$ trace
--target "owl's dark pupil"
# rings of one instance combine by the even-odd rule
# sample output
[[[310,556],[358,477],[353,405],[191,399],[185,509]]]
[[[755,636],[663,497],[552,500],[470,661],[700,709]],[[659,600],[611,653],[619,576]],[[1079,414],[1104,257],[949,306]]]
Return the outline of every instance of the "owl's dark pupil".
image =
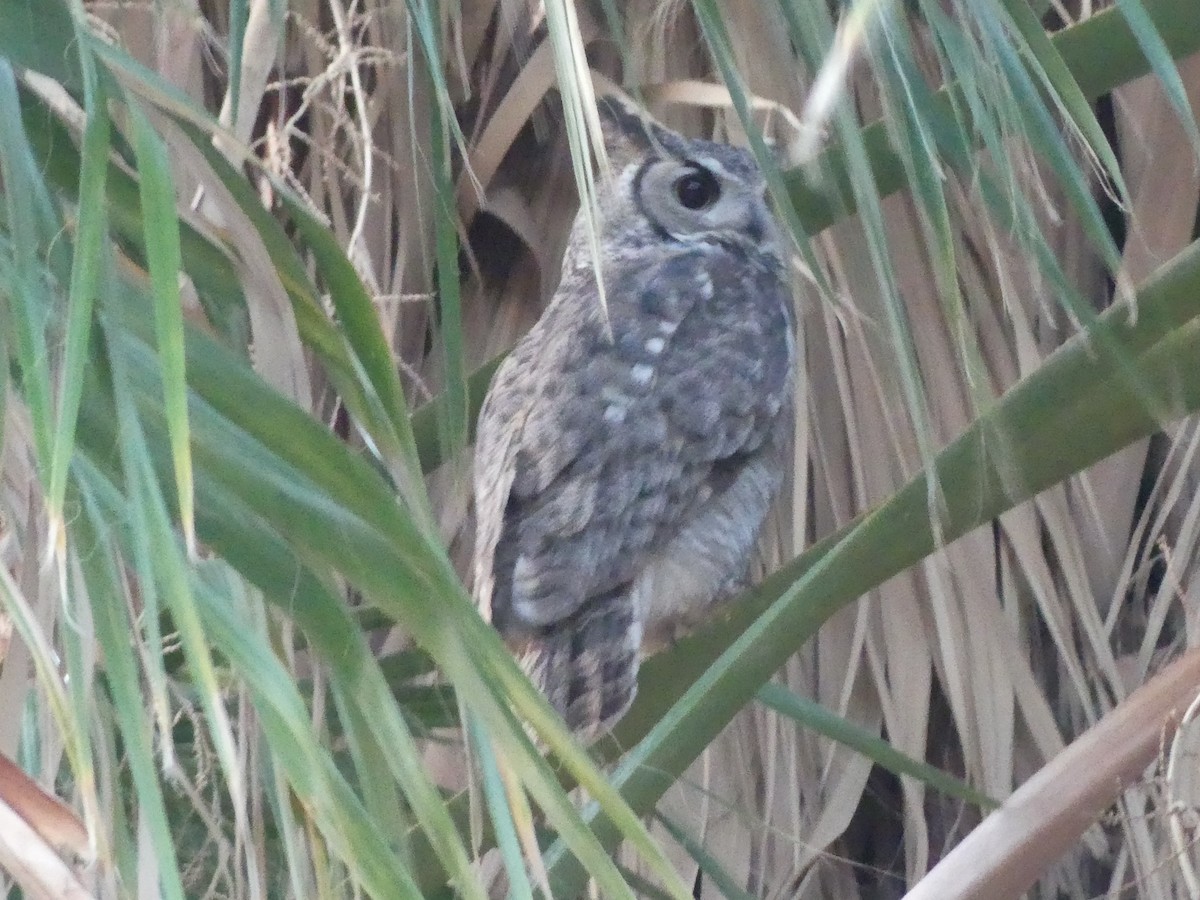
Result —
[[[705,169],[696,169],[679,178],[675,184],[675,192],[680,203],[686,208],[692,210],[699,210],[711,205],[718,199],[720,192],[720,187],[715,177]]]

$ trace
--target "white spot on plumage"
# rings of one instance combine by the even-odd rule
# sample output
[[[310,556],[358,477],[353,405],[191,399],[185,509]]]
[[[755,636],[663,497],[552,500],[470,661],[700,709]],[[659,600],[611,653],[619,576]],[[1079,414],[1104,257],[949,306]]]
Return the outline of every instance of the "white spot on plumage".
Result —
[[[672,320],[661,320],[658,325],[659,330],[666,335],[672,335],[678,326],[678,323]]]
[[[619,424],[623,422],[627,413],[627,407],[616,404],[611,404],[605,408],[603,416],[604,420],[612,424]]]
[[[703,301],[711,300],[714,295],[714,284],[711,277],[707,272],[701,271],[696,275],[696,282],[697,292]]]
[[[538,585],[539,569],[527,555],[521,554],[516,559],[512,575],[512,608],[518,619],[529,624],[542,624],[546,617],[546,611],[538,599],[536,589]]]
[[[527,624],[541,624],[545,616],[542,606],[535,598],[515,596],[513,600],[513,609],[518,619]]]
[[[640,363],[633,366],[630,371],[631,377],[636,384],[643,385],[649,383],[654,373],[654,368],[648,364]]]
[[[651,354],[656,355],[662,352],[665,346],[665,342],[663,338],[655,337],[646,341],[645,346],[646,351]]]

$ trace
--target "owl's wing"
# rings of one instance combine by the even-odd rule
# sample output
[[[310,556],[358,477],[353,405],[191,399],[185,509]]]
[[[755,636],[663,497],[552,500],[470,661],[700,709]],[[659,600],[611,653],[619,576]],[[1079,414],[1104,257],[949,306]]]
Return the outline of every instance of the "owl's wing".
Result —
[[[476,451],[477,520],[476,594],[481,610],[508,635],[540,633],[578,613],[589,600],[613,595],[632,583],[649,559],[683,528],[691,511],[736,477],[737,470],[758,452],[786,400],[790,371],[790,309],[777,273],[710,250],[682,253],[607,280],[607,322],[595,304],[554,303],[497,373],[480,419]],[[558,294],[582,288],[567,281]],[[758,308],[784,311],[759,316]]]
[[[529,408],[536,396],[536,389],[528,384],[533,346],[527,340],[519,343],[502,363],[494,375],[478,417],[474,458],[474,496],[476,519],[476,537],[474,549],[474,599],[483,617],[491,622],[494,585],[493,559],[504,525],[504,512],[512,482],[516,474],[515,455],[520,445]]]

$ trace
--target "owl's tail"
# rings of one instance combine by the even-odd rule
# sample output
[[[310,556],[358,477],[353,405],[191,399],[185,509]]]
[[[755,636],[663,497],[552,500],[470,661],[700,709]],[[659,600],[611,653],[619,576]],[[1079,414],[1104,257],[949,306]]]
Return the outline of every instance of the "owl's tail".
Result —
[[[591,600],[570,617],[527,639],[517,655],[522,667],[579,740],[585,743],[609,730],[628,709],[636,693],[642,627],[635,611],[636,606],[628,585]]]

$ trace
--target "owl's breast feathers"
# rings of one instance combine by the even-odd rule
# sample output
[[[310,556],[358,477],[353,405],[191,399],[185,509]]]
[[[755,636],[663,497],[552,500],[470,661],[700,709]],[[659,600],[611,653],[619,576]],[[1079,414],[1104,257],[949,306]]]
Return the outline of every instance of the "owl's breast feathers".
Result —
[[[476,595],[482,611],[515,647],[569,628],[575,647],[560,646],[561,653],[584,652],[586,634],[624,629],[635,655],[644,629],[661,619],[685,617],[740,582],[782,469],[783,444],[790,426],[794,325],[789,293],[774,257],[752,257],[739,248],[708,244],[645,265],[632,254],[604,268],[607,309],[603,311],[580,273],[569,274],[544,316],[499,369],[480,417],[476,455]],[[573,703],[570,685],[557,698],[543,671],[542,686],[561,712]],[[616,701],[628,705],[633,688],[626,684]],[[585,718],[612,714],[598,707],[579,714]]]

